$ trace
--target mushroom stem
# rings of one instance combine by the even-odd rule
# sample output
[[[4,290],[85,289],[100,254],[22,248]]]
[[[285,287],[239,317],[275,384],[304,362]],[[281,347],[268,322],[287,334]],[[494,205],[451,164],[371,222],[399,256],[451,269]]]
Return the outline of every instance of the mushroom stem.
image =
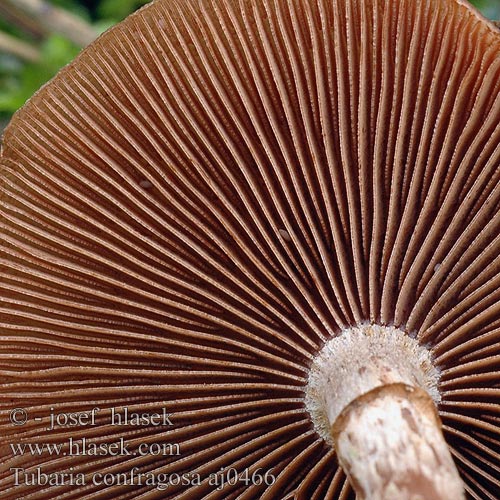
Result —
[[[465,498],[463,486],[442,433],[440,420],[432,400],[424,390],[403,384],[391,384],[379,387],[361,396],[349,404],[335,421],[331,430],[339,462],[354,488],[358,499],[381,500],[459,500]]]
[[[360,500],[460,500],[465,498],[462,483],[441,430],[441,424],[436,405],[440,401],[439,384],[439,371],[434,365],[430,351],[400,329],[378,325],[361,325],[345,330],[326,344],[312,365],[306,396],[306,402],[319,433],[335,447],[339,462],[348,476]]]

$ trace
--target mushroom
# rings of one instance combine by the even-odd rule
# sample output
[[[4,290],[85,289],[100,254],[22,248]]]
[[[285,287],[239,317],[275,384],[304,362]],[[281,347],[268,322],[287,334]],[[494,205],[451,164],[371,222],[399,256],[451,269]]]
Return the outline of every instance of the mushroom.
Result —
[[[348,499],[459,499],[465,494],[474,499],[499,499],[500,429],[500,37],[498,31],[465,2],[456,0],[157,0],[99,38],[16,114],[5,134],[1,159],[0,247],[1,453],[0,491],[2,499]]]

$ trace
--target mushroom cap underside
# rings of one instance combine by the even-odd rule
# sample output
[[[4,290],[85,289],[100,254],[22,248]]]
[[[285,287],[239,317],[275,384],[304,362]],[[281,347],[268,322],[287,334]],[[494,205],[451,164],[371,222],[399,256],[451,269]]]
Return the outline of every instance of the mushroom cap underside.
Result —
[[[463,2],[439,0],[240,0],[157,0],[99,38],[42,90],[14,117],[5,134],[1,159],[0,256],[1,494],[6,499],[78,498],[345,499],[354,497],[331,447],[316,433],[303,401],[310,365],[322,346],[345,328],[368,323],[396,327],[429,349],[440,375],[438,408],[446,437],[471,499],[499,498],[500,420],[500,37],[497,30]],[[91,455],[69,449],[84,438],[103,452]],[[59,453],[25,451],[44,443],[61,446]],[[48,476],[62,484],[41,484]],[[125,420],[125,410],[141,422]]]

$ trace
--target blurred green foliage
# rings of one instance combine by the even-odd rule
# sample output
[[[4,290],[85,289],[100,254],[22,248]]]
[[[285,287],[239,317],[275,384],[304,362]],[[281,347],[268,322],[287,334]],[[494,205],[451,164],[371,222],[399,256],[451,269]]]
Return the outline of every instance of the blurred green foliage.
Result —
[[[0,132],[2,128],[1,122],[5,123],[16,110],[63,66],[72,60],[81,48],[59,34],[50,34],[40,41],[32,38],[22,29],[11,22],[7,21],[0,16],[0,31],[12,35],[18,39],[26,41],[36,46],[40,53],[39,60],[35,62],[24,61],[10,54],[0,52]],[[65,9],[92,25],[96,32],[100,33],[121,20],[150,0],[48,0],[52,4]],[[500,20],[500,0],[473,0],[472,3],[478,7],[487,17]]]
[[[500,0],[471,0],[471,3],[477,7],[487,18],[495,20],[500,20]]]
[[[24,61],[19,58],[7,53],[0,52],[0,134],[3,127],[13,113],[45,83],[53,77],[59,69],[71,61],[82,49],[60,34],[50,34],[40,41],[34,39],[14,23],[8,21],[0,16],[0,30],[19,39],[36,46],[40,54],[38,61],[34,62]],[[146,4],[150,0],[97,0],[93,1],[75,0],[50,0],[50,3],[71,12],[91,25],[97,33],[101,33],[123,19],[138,8]]]
[[[116,22],[124,18],[139,7],[147,3],[150,0],[101,0],[98,4],[95,10],[97,17],[101,19],[114,20]]]
[[[40,48],[41,59],[37,62],[23,64],[11,56],[0,57],[0,111],[4,113],[13,113],[46,82],[63,66],[73,59],[81,49],[60,35],[52,34],[42,44]]]

